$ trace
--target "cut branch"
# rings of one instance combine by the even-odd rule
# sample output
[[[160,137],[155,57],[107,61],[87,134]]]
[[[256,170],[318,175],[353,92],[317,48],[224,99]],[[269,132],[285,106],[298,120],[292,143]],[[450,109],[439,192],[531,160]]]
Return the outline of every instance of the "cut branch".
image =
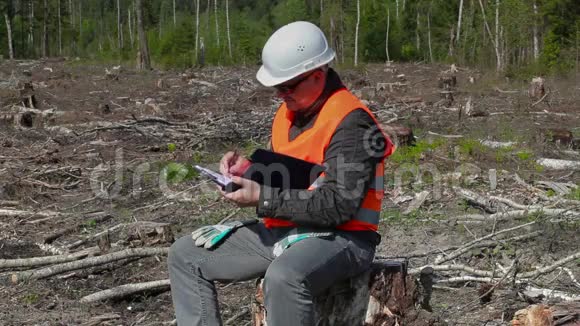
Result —
[[[94,293],[86,296],[80,299],[80,303],[90,303],[105,300],[114,299],[118,299],[126,297],[132,295],[136,293],[140,293],[146,291],[166,291],[170,289],[170,279],[155,281],[142,283],[128,284],[123,285],[113,288]]]
[[[52,266],[37,270],[20,272],[12,274],[11,279],[13,283],[18,283],[27,280],[42,279],[67,272],[101,265],[125,259],[138,257],[138,258],[157,255],[166,255],[170,249],[166,247],[161,248],[133,248],[97,257],[88,258],[81,260]]]
[[[60,255],[41,257],[36,257],[16,259],[4,259],[0,260],[0,269],[10,268],[29,267],[63,263],[73,261],[84,258],[88,256],[99,252],[99,248],[95,247],[93,248],[89,248],[79,252],[70,254]]]

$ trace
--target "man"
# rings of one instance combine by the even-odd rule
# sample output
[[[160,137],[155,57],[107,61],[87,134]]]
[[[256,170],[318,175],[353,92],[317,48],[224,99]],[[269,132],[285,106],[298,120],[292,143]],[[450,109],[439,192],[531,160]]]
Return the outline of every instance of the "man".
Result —
[[[380,130],[371,112],[344,87],[336,73],[328,65],[335,55],[321,30],[309,22],[295,22],[280,28],[269,38],[262,52],[263,64],[256,76],[263,85],[276,88],[278,96],[285,100],[274,117],[271,146],[273,151],[325,166],[325,172],[308,190],[271,188],[240,177],[251,164],[247,159],[232,152],[225,154],[220,163],[220,171],[242,187],[236,191],[222,195],[242,207],[254,206],[261,223],[202,227],[189,236],[179,239],[171,248],[168,261],[174,307],[179,325],[221,325],[214,281],[226,282],[247,280],[264,276],[264,292],[268,326],[315,325],[313,298],[338,281],[352,277],[366,270],[372,262],[376,245],[381,241],[377,231],[383,191],[383,160],[394,151],[392,143]]]

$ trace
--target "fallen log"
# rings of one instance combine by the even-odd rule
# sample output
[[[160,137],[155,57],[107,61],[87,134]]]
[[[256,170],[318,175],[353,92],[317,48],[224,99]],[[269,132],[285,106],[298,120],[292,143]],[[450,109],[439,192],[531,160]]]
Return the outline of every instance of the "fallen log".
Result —
[[[166,291],[170,289],[170,282],[169,278],[164,280],[154,281],[142,283],[128,284],[123,285],[113,288],[97,292],[86,296],[80,299],[80,303],[90,303],[104,300],[115,299],[119,299],[138,293],[146,291]]]
[[[407,267],[406,262],[398,261],[375,261],[367,272],[343,282],[334,285],[324,293],[315,298],[316,325],[323,326],[345,326],[362,325],[366,326],[383,325],[408,325],[421,320],[421,325],[439,325],[444,324],[430,313],[429,301],[432,289],[431,270],[426,268],[419,281],[407,274]],[[252,307],[253,326],[267,326],[265,317],[266,313],[263,303],[262,282],[258,281],[256,295]]]
[[[48,256],[40,257],[22,258],[16,259],[0,259],[0,269],[11,268],[31,267],[38,266],[56,264],[68,262],[78,260],[99,252],[99,249],[95,247],[83,250],[79,252],[69,254]]]
[[[546,168],[556,170],[580,170],[580,161],[575,161],[556,159],[545,158],[541,158],[537,160],[537,163]]]
[[[137,257],[138,258],[157,255],[167,255],[169,248],[165,247],[163,248],[134,248],[116,252],[101,256],[88,258],[76,261],[56,265],[44,268],[38,270],[18,272],[11,275],[11,280],[14,284],[29,280],[41,279],[71,271],[102,265],[124,259]]]

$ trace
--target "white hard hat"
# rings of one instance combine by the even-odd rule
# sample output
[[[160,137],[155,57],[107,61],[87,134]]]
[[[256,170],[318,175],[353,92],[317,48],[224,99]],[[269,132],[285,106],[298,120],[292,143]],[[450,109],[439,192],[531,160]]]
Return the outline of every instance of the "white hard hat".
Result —
[[[303,73],[325,65],[334,59],[336,53],[329,46],[325,36],[321,30],[315,25],[309,22],[301,21],[291,23],[280,28],[269,38],[264,47],[262,53],[262,60],[263,64],[257,73],[257,80],[265,86],[274,86],[285,82]]]

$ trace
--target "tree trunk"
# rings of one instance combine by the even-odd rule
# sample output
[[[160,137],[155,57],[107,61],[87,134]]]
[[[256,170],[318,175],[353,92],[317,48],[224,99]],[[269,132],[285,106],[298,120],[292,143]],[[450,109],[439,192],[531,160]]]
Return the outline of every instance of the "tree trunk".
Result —
[[[174,27],[176,27],[176,0],[173,0],[173,17]]]
[[[416,281],[414,276],[406,275],[406,264],[399,262],[383,261],[381,262],[374,262],[368,271],[345,281],[337,283],[314,299],[316,325],[323,326],[388,325],[437,325],[439,322],[437,317],[425,310],[430,309],[429,301],[432,290],[432,270],[427,270],[421,274],[420,282]],[[258,280],[255,298],[252,307],[253,326],[265,326],[265,316],[266,312],[263,306],[264,299],[261,280]]]
[[[12,36],[12,32],[11,19],[8,13],[6,12],[5,11],[4,16],[6,22],[7,32],[8,42],[9,56],[10,60],[13,60],[14,58],[13,41]]]
[[[29,26],[28,43],[30,48],[33,55],[33,57],[35,52],[34,45],[34,0],[30,0],[30,5],[29,22]]]
[[[396,19],[398,23],[399,17],[399,0],[396,0]]]
[[[455,56],[454,55],[455,36],[455,27],[453,24],[450,29],[450,31],[449,38],[450,36],[449,45],[448,56],[451,57]]]
[[[420,37],[419,33],[420,25],[420,14],[421,13],[417,12],[416,21],[416,28],[415,32],[416,44],[416,48],[418,54],[420,51]]]
[[[121,11],[120,0],[117,0],[117,31],[118,41],[117,39],[118,44],[118,48],[120,51],[123,47],[122,29],[121,26]]]
[[[335,50],[336,56],[336,60],[338,63],[339,59],[338,42],[338,37],[336,36],[335,38],[335,27],[334,18],[331,14],[330,19],[330,39],[331,45]]]
[[[83,33],[82,18],[82,1],[79,1],[79,38],[79,45],[79,49],[81,48],[82,40]]]
[[[355,40],[354,59],[354,66],[356,67],[358,64],[358,39],[360,20],[360,0],[357,0],[357,18],[355,32]]]
[[[385,51],[386,49],[386,55],[387,61],[390,61],[389,48],[389,39],[390,21],[390,8],[387,1],[387,21],[386,40],[386,46]]]
[[[320,0],[320,21],[319,23],[321,27],[323,24],[323,11],[324,13],[323,8],[324,10],[323,5],[323,0]]]
[[[496,0],[495,25],[495,43],[498,48],[499,55],[500,53],[501,55],[501,52],[499,48],[500,47],[499,36],[499,0]],[[501,61],[500,56],[498,56],[497,60],[498,70],[498,71],[502,70],[500,69]]]
[[[48,50],[49,45],[48,34],[48,21],[47,23],[48,17],[48,5],[47,0],[44,0],[43,4],[44,13],[43,26],[43,30],[42,51],[42,55],[43,57],[47,57],[49,53],[49,48]]]
[[[195,55],[196,59],[198,58],[199,44],[199,8],[200,0],[196,0],[196,25],[195,44]]]
[[[534,0],[533,5],[533,11],[534,15],[533,18],[533,49],[534,61],[537,61],[539,58],[539,35],[537,23],[538,15],[538,7],[536,1]]]
[[[214,11],[216,30],[216,39],[218,50],[219,52],[220,42],[219,28],[218,13],[218,7],[217,0],[214,0]]]
[[[493,46],[495,51],[496,59],[496,71],[497,73],[501,72],[502,68],[502,63],[501,58],[502,58],[500,50],[499,39],[499,0],[496,0],[496,30],[497,36],[496,34],[494,42],[494,37],[491,32],[491,30],[487,21],[483,4],[481,0],[479,0],[480,7],[481,7],[484,24],[484,26],[488,33]]]
[[[72,28],[74,29],[76,23],[75,22],[73,6],[72,0],[69,0],[69,12],[71,23]]]
[[[580,23],[578,24],[576,24],[576,71],[579,71],[580,69]]]
[[[210,16],[211,0],[208,0],[207,2],[206,13],[207,17],[206,24],[206,30],[207,36],[209,39],[210,35]]]
[[[459,42],[460,38],[460,36],[462,20],[463,6],[464,0],[460,0],[459,12],[458,17],[457,29],[456,38],[455,37],[456,42]]]
[[[230,33],[229,12],[229,0],[225,0],[226,8],[226,26],[227,32],[228,48],[230,59],[232,56],[232,51]]]
[[[58,9],[57,7],[58,23],[58,40],[59,52],[59,56],[62,56],[62,35],[61,16],[61,1],[59,0],[57,2]]]
[[[132,10],[131,6],[129,6],[128,11],[128,24],[130,41],[131,45],[131,49],[135,48],[134,47],[134,38],[132,24],[132,18],[131,14]]]
[[[430,18],[431,12],[429,12],[427,16],[428,32],[428,46],[429,50],[430,62],[432,63],[434,62],[432,49],[431,36],[431,31]]]
[[[137,22],[137,26],[139,37],[139,58],[138,69],[143,70],[151,70],[151,65],[148,45],[147,38],[144,27],[143,18],[143,11],[142,0],[136,0]]]

